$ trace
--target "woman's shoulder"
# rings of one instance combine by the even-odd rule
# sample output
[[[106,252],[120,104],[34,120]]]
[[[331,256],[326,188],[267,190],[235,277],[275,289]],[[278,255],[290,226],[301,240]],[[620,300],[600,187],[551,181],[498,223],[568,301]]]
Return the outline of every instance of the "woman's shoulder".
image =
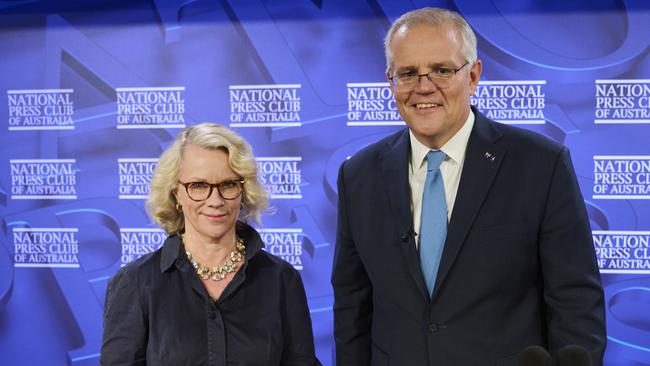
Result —
[[[251,265],[253,265],[273,271],[279,274],[286,275],[294,275],[299,273],[290,263],[283,259],[264,250],[260,250],[255,256],[251,258]]]
[[[265,244],[259,232],[251,226],[240,224],[240,229],[239,233],[244,237],[247,247],[247,254],[248,266],[252,267],[251,270],[257,272],[263,272],[263,276],[280,277],[283,279],[294,279],[299,276],[299,272],[295,269],[293,265],[282,258],[271,253],[265,249]]]
[[[304,292],[303,282],[299,271],[293,265],[281,258],[265,251],[260,251],[249,264],[251,269],[250,273],[255,275],[251,278],[264,279],[262,282],[269,284],[271,286],[278,286],[282,288],[294,290],[300,288]]]
[[[112,281],[120,281],[125,280],[141,282],[144,281],[150,282],[161,277],[161,273],[165,268],[166,263],[171,264],[176,260],[175,256],[178,250],[178,246],[173,237],[169,237],[159,249],[144,255],[128,263],[119,269],[112,278]]]
[[[155,268],[155,263],[158,263],[158,268],[160,268],[160,249],[142,256],[135,260],[126,264],[117,271],[110,280],[111,284],[124,286],[128,284],[136,285],[137,284],[152,278],[151,274],[156,272],[151,271]]]

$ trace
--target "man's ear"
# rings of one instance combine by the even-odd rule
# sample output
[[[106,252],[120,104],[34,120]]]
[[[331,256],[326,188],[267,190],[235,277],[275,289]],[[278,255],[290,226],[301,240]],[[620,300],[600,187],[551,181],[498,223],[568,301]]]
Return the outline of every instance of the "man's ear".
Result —
[[[472,65],[470,71],[470,96],[474,94],[477,86],[480,80],[480,78],[482,71],[482,63],[480,59],[477,59]]]
[[[393,93],[394,96],[395,94],[395,92],[393,84],[390,79],[391,77],[390,70],[386,70],[386,71],[385,75],[388,82],[390,88]]]

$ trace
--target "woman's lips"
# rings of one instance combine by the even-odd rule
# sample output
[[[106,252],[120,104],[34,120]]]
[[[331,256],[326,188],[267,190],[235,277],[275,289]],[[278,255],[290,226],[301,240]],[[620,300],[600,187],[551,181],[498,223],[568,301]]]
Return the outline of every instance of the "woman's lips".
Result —
[[[223,219],[227,217],[228,215],[228,213],[202,213],[202,217],[203,216],[207,219],[213,221],[218,221]]]

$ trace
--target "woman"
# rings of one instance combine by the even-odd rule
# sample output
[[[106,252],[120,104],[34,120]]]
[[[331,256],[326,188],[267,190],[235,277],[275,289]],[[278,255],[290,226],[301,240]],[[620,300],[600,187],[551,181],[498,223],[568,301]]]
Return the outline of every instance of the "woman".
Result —
[[[100,363],[108,365],[321,365],[315,357],[311,322],[302,281],[296,270],[287,263],[262,250],[263,243],[258,233],[244,221],[249,217],[258,221],[261,211],[267,207],[267,195],[257,176],[257,166],[249,145],[237,134],[217,124],[203,123],[183,130],[170,148],[161,155],[152,179],[147,209],[155,222],[170,235],[160,249],[123,267],[110,282],[107,291],[104,321],[104,332]]]

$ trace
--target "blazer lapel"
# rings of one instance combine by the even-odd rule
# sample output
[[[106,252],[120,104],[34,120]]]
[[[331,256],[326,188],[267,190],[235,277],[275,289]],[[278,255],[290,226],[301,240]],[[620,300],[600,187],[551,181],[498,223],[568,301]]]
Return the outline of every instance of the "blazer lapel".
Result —
[[[410,205],[410,191],[408,177],[410,146],[408,130],[403,130],[389,146],[385,154],[380,157],[383,179],[390,205],[391,211],[395,216],[397,235],[395,241],[399,244],[404,262],[422,296],[428,301],[429,297],[421,272],[418,253],[416,249]]]
[[[468,142],[465,160],[451,219],[449,225],[444,248],[434,290],[434,297],[441,284],[445,279],[481,207],[506,153],[506,149],[496,144],[502,135],[491,125],[494,124],[476,110],[473,109],[476,118],[472,133]]]

